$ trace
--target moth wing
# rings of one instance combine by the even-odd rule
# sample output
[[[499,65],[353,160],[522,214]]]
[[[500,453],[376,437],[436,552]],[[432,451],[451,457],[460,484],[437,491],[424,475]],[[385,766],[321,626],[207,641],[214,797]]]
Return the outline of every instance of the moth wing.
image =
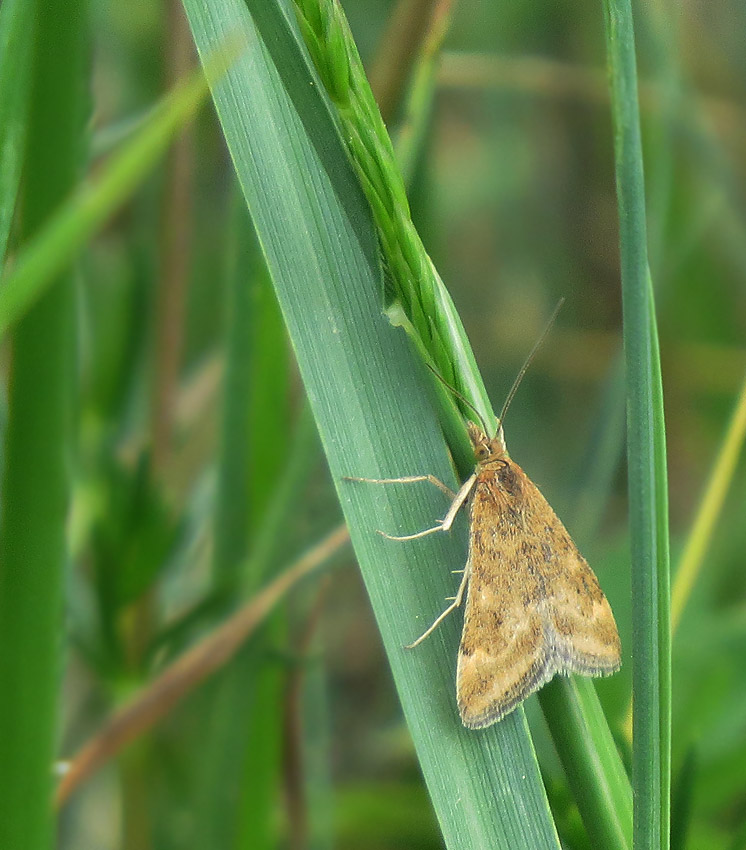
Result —
[[[510,463],[509,487],[493,478],[479,477],[472,502],[469,556],[469,583],[457,672],[457,696],[462,722],[469,728],[484,728],[502,718],[559,672],[596,676],[615,672],[620,666],[620,642],[613,614],[596,578],[562,524],[539,491],[517,464]]]
[[[547,591],[547,636],[558,672],[594,676],[608,675],[617,671],[621,664],[621,647],[616,624],[609,604],[595,575],[558,518],[552,513],[553,541],[550,552],[546,553],[544,572]]]
[[[544,619],[541,601],[541,577],[528,569],[519,554],[520,536],[519,529],[503,521],[495,522],[494,494],[488,482],[478,481],[471,507],[471,524],[468,569],[469,581],[466,599],[464,623],[457,664],[457,699],[462,722],[469,728],[483,728],[499,720],[552,677],[555,671],[545,650],[544,639]]]

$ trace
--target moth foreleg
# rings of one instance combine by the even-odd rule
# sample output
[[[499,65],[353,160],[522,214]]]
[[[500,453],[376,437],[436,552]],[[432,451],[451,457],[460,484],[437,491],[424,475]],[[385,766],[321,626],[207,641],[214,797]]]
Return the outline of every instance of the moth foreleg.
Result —
[[[456,498],[457,494],[435,476],[429,474],[425,475],[409,476],[397,478],[378,479],[357,477],[345,476],[343,480],[381,484],[404,483],[414,483],[426,481],[437,487],[452,499]]]
[[[379,534],[388,539],[399,541],[415,540],[440,531],[449,531],[459,510],[465,503],[476,481],[476,474],[472,474],[461,486],[458,493],[454,493],[441,482],[433,476],[428,475],[394,479],[347,478],[347,480],[362,481],[373,483],[410,483],[416,481],[430,481],[451,494],[453,500],[444,519],[435,526],[410,535],[392,535],[379,530]]]

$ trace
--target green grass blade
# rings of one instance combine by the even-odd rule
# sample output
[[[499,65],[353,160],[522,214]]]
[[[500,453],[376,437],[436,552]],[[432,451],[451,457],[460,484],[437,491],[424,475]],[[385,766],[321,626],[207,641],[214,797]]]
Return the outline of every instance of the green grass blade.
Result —
[[[632,846],[632,795],[629,781],[601,706],[592,681],[582,677],[557,677],[539,692],[539,699],[567,778],[593,847],[602,847],[606,850],[629,850]]]
[[[29,57],[34,29],[32,24],[34,5],[26,0],[6,0],[0,7],[0,268],[4,262],[10,230],[14,213],[21,174],[23,150],[28,107]]]
[[[342,481],[344,475],[386,476],[428,471],[455,485],[443,439],[427,393],[428,376],[416,361],[405,335],[383,316],[383,293],[377,246],[368,209],[349,167],[332,118],[307,65],[293,15],[276,3],[252,3],[249,9],[239,0],[186,1],[185,5],[202,56],[229,31],[244,31],[251,48],[214,92],[219,116],[274,282],[378,622],[419,758],[449,848],[546,848],[559,846],[521,709],[491,729],[476,733],[461,728],[455,708],[454,675],[459,623],[452,619],[414,653],[402,649],[441,608],[455,581],[448,571],[462,566],[465,556],[463,526],[452,536],[399,545],[382,539],[374,530],[416,529],[429,523],[444,511],[443,495],[427,487],[379,487]]]
[[[650,351],[649,373],[652,392],[651,407],[652,417],[653,465],[650,476],[654,492],[654,548],[653,590],[655,602],[657,631],[653,644],[657,651],[656,664],[652,669],[655,673],[658,702],[658,712],[652,721],[658,725],[659,755],[657,767],[660,784],[660,807],[656,813],[660,818],[657,837],[660,847],[666,850],[670,844],[671,798],[672,683],[671,678],[671,605],[667,462],[663,392],[659,343],[655,313],[653,287],[648,268],[647,280]],[[645,759],[648,753],[642,752],[640,758]],[[633,736],[634,732],[634,709],[633,705]],[[637,748],[634,744],[633,759]]]
[[[63,575],[66,562],[66,530],[73,417],[75,316],[73,277],[69,274],[59,278],[14,330],[11,343],[12,373],[10,382],[2,491],[0,538],[0,792],[0,847],[45,850],[53,844],[51,797],[57,724],[57,702],[60,667]],[[30,79],[32,96],[25,145],[22,235],[32,236],[71,190],[77,176],[82,151],[85,74],[87,69],[86,2],[59,1],[30,4],[33,18]]]
[[[667,479],[661,377],[653,298],[647,262],[645,203],[632,16],[629,0],[605,0],[606,33],[615,138],[616,176],[619,212],[625,352],[627,372],[628,482],[629,494],[633,612],[633,681],[634,699],[633,732],[634,847],[638,850],[668,847],[670,816],[670,644]]]
[[[207,83],[200,71],[171,92],[146,124],[89,184],[84,184],[69,202],[55,211],[47,225],[27,244],[22,247],[11,270],[0,279],[0,338],[29,308],[51,282],[72,260],[80,248],[121,204],[125,201],[154,166],[175,134],[194,114],[207,92]],[[224,50],[214,56],[206,67],[213,75],[225,64],[226,56]]]

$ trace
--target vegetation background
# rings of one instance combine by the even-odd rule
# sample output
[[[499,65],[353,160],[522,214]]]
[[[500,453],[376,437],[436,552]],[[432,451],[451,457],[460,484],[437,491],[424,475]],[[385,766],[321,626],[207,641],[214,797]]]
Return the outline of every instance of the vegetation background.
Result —
[[[325,540],[323,560],[336,566],[302,582],[234,655],[216,661],[213,675],[172,705],[164,691],[156,693],[160,722],[145,725],[119,756],[110,755],[61,804],[57,846],[64,848],[435,848],[443,846],[362,582],[340,528],[341,513],[262,259],[214,113],[209,106],[178,137],[168,154],[81,253],[75,271],[76,382],[70,458],[72,486],[64,588],[64,672],[57,712],[60,757],[66,759],[97,734],[114,710],[144,690],[180,652],[205,640],[274,576]],[[521,386],[506,425],[509,448],[570,528],[611,599],[626,651],[622,672],[596,686],[624,758],[629,760],[630,618],[618,238],[612,132],[607,88],[601,4],[464,0],[453,4],[435,76],[435,98],[407,170],[414,221],[462,317],[493,403],[498,408],[556,301],[566,298],[559,320]],[[636,8],[651,269],[655,285],[665,393],[673,567],[691,533],[746,371],[746,242],[743,158],[746,131],[743,4],[655,3]],[[746,848],[746,593],[743,465],[736,472],[673,643],[674,847]],[[135,137],[161,95],[196,67],[195,47],[179,3],[89,4],[86,98],[74,106],[88,127],[78,175]],[[344,0],[344,8],[393,136],[413,126],[405,106],[411,72],[392,78],[404,22],[394,4]],[[535,697],[525,706],[558,831],[566,847],[590,846]],[[418,31],[428,31],[431,3],[404,3]],[[17,215],[8,263],[26,234]],[[11,351],[4,346],[1,367],[10,376]]]

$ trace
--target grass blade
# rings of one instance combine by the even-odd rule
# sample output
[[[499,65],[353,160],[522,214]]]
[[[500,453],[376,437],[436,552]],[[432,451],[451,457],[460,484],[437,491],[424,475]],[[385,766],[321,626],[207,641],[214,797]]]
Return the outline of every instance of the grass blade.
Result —
[[[628,475],[632,569],[633,623],[633,685],[634,699],[633,732],[634,848],[640,849],[669,847],[670,810],[670,748],[671,700],[667,477],[661,375],[653,298],[647,258],[645,202],[632,16],[630,0],[605,0],[606,33],[615,138],[616,174],[619,214],[625,351],[627,375]]]
[[[593,847],[627,849],[632,847],[632,796],[629,781],[601,706],[592,681],[583,677],[557,677],[539,692],[539,699],[571,789]]]
[[[52,768],[57,727],[57,703],[61,645],[59,635],[62,604],[63,574],[66,562],[66,528],[73,418],[75,321],[73,277],[69,274],[59,278],[15,329],[11,341],[12,360],[2,490],[0,537],[0,738],[0,847],[45,850],[52,845]],[[86,31],[86,2],[30,3],[33,21],[30,60],[31,98],[24,159],[23,217],[20,226],[23,237],[32,237],[75,185],[82,150],[84,87],[87,54]]]
[[[425,487],[385,489],[343,482],[343,475],[383,476],[428,471],[455,485],[445,446],[426,391],[429,381],[405,337],[382,315],[383,293],[377,246],[367,205],[351,172],[333,120],[308,67],[292,14],[276,3],[251,3],[249,8],[237,0],[185,3],[199,50],[204,56],[225,32],[241,29],[252,48],[214,91],[219,117],[272,275],[402,701],[448,847],[546,848],[559,846],[521,710],[499,725],[474,735],[461,727],[455,712],[454,681],[457,622],[451,621],[414,653],[402,648],[441,607],[453,584],[449,571],[461,565],[465,555],[462,534],[399,546],[376,536],[375,529],[418,528],[444,509],[442,495]]]

